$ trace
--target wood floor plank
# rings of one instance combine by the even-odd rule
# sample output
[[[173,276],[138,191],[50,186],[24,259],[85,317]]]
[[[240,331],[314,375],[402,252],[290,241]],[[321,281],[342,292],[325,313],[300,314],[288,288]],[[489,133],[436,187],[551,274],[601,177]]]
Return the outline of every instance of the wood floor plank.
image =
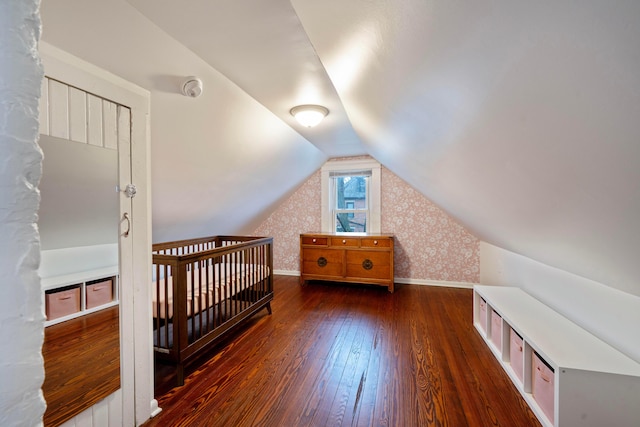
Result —
[[[348,345],[344,349],[344,362],[339,370],[334,373],[335,383],[335,391],[333,401],[331,407],[328,412],[328,420],[326,424],[331,425],[350,425],[354,415],[348,411],[349,403],[351,402],[355,403],[359,381],[364,373],[364,367],[368,362],[367,343],[371,340],[367,338],[370,332],[365,323],[364,318],[360,313],[353,313],[353,321],[350,327],[351,334]]]
[[[339,352],[345,344],[346,334],[342,332],[346,323],[352,320],[348,317],[340,314],[341,310],[338,304],[324,305],[322,317],[318,318],[318,323],[321,327],[318,332],[317,341],[322,344],[317,352],[312,356],[314,364],[304,376],[299,385],[301,390],[309,390],[309,393],[293,393],[292,399],[290,403],[292,408],[301,408],[293,420],[293,425],[311,425],[320,411],[319,406],[323,399],[333,376],[333,371],[338,360]]]
[[[374,299],[371,299],[371,304],[368,304],[360,314],[364,319],[362,332],[363,338],[362,344],[359,350],[359,355],[352,379],[351,390],[346,406],[346,415],[350,421],[350,425],[356,425],[359,423],[370,424],[367,420],[368,414],[372,409],[370,400],[366,403],[364,415],[361,417],[362,410],[365,399],[365,391],[369,388],[375,389],[377,381],[377,370],[379,367],[379,357],[377,353],[376,342],[376,338],[378,327],[377,315],[378,305]],[[369,371],[370,367],[374,369],[371,376]]]
[[[300,286],[296,277],[276,276],[273,314],[259,313],[194,368],[187,367],[186,385],[161,392],[156,396],[163,411],[145,426],[345,426],[539,426],[537,421],[472,325],[472,290],[409,285],[399,285],[393,295],[378,287],[314,283]],[[159,384],[158,390],[167,390]]]

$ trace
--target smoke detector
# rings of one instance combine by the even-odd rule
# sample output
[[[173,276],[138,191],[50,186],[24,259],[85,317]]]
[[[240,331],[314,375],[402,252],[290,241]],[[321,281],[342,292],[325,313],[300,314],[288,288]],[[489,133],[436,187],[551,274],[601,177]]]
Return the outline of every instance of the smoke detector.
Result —
[[[194,76],[187,77],[182,86],[182,93],[186,96],[195,98],[201,95],[203,91],[203,84],[202,80]]]

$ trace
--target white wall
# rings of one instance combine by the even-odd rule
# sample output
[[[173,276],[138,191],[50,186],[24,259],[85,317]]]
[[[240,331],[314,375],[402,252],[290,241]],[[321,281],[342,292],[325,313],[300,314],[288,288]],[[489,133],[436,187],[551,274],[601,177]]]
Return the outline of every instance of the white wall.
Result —
[[[546,265],[514,253],[483,242],[480,247],[481,273],[480,282],[487,285],[517,286],[628,356],[640,363],[640,341],[637,336],[640,325],[640,297],[633,295]]]
[[[367,148],[369,154],[448,213],[480,239],[640,297],[640,265],[637,252],[640,211],[640,95],[640,58],[638,47],[640,36],[640,1],[569,0],[565,1],[449,1],[291,0],[340,97],[353,126]]]
[[[124,0],[59,0],[42,3],[43,40],[63,50],[150,91],[151,95],[151,153],[153,192],[153,238],[155,242],[207,235],[249,232],[252,228],[248,223],[261,221],[255,216],[268,210],[322,165],[327,158],[319,150],[231,81],[157,27]],[[181,81],[188,75],[198,75],[204,82],[204,93],[196,99],[181,95]]]
[[[44,367],[41,352],[44,330],[44,318],[40,281],[37,274],[40,247],[36,222],[39,197],[37,185],[41,175],[42,155],[37,143],[38,129],[38,101],[43,71],[37,53],[37,43],[40,33],[39,0],[0,1],[0,273],[2,280],[0,287],[0,349],[0,426],[34,426],[41,425],[45,404],[40,388],[44,378]]]

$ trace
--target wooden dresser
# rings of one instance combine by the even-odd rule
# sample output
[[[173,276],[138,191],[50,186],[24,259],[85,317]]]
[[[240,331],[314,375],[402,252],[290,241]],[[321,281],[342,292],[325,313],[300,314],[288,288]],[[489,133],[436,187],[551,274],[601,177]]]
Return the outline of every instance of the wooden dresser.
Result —
[[[304,284],[307,280],[322,280],[352,283],[374,284],[388,287],[389,292],[394,292],[394,238],[392,234],[346,233],[307,233],[300,235],[300,283]]]

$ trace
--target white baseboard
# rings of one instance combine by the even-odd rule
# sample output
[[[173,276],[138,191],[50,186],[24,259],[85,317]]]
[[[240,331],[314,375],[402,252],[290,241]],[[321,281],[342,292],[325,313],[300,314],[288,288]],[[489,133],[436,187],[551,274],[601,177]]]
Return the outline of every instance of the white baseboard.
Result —
[[[158,415],[162,410],[162,408],[159,408],[158,403],[159,402],[155,399],[153,399],[150,406],[151,408],[151,418],[152,418]]]
[[[461,288],[472,289],[475,283],[465,282],[444,281],[430,280],[421,279],[399,278],[395,278],[394,282],[396,283],[426,286],[437,286],[442,287]]]
[[[441,281],[420,279],[402,278],[397,278],[397,276],[394,280],[395,283],[416,285],[429,286],[435,286],[457,288],[463,288],[472,289],[475,283],[465,282]],[[280,275],[293,276],[300,277],[300,271],[284,270],[274,270],[274,274]]]
[[[291,276],[295,276],[299,277],[300,276],[300,272],[299,271],[285,270],[274,270],[274,274],[279,275]]]

